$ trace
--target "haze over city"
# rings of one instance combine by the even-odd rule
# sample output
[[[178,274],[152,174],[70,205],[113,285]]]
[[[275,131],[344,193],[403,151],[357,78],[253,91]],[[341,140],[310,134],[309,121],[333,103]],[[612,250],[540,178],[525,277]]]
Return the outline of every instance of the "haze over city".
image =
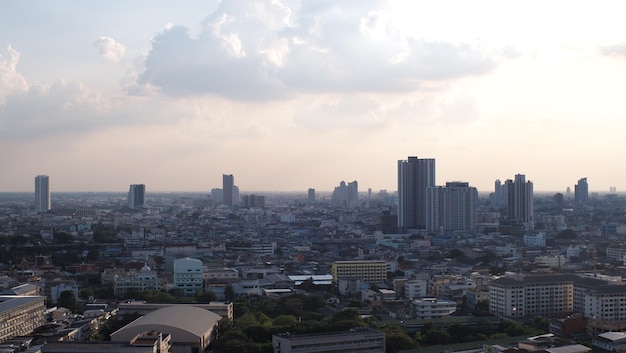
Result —
[[[437,159],[437,185],[462,179],[482,191],[492,191],[494,179],[506,180],[519,173],[532,180],[536,191],[561,191],[587,176],[591,191],[626,190],[625,171],[617,152],[625,149],[626,109],[621,96],[626,89],[626,35],[623,30],[623,2],[607,1],[600,6],[588,2],[410,1],[254,1],[188,1],[181,3],[162,1],[3,1],[0,22],[0,192],[32,191],[34,175],[49,175],[52,191],[125,191],[133,183],[145,184],[149,191],[206,191],[221,185],[222,174],[233,174],[241,190],[278,191],[332,190],[342,180],[358,180],[361,190],[397,190],[397,161],[412,156]]]

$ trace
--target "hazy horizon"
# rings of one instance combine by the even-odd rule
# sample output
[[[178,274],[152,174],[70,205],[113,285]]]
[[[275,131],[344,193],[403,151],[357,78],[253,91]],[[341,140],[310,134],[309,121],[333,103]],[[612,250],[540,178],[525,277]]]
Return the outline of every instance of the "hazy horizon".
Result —
[[[412,156],[436,159],[437,185],[464,180],[482,192],[491,191],[495,180],[513,179],[515,174],[525,174],[538,192],[572,188],[580,178],[588,177],[590,191],[626,190],[626,171],[616,158],[619,151],[626,150],[626,110],[621,93],[626,91],[626,34],[622,29],[623,2],[529,1],[362,1],[354,2],[279,0],[247,1],[136,1],[6,0],[0,15],[0,152],[0,192],[29,192],[37,174],[50,175],[51,191],[85,192],[126,190],[133,183],[144,183],[148,189],[194,191],[221,187],[222,174],[234,174],[236,184],[242,190],[332,190],[342,180],[358,180],[360,189],[397,189],[397,161]]]

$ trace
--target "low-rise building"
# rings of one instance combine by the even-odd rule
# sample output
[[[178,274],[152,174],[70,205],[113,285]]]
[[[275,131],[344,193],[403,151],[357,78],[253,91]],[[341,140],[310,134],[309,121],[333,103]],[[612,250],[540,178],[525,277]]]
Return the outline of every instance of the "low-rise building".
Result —
[[[419,320],[427,320],[441,318],[449,315],[455,312],[457,308],[457,303],[449,300],[442,300],[435,298],[424,298],[411,301],[411,310],[412,318]]]
[[[286,334],[275,335],[272,337],[273,353],[295,353],[304,352],[308,353],[325,352],[331,352],[354,353],[360,352],[381,353],[385,353],[385,337],[384,332],[367,329],[361,329],[344,332],[317,334],[306,334],[302,335]]]

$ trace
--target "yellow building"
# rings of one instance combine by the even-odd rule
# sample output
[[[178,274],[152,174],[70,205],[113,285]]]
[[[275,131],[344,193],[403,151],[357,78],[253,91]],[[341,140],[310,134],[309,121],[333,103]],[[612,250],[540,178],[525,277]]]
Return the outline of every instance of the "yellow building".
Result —
[[[333,283],[337,283],[339,278],[359,278],[366,282],[375,283],[385,282],[387,278],[387,265],[386,261],[378,260],[371,260],[369,261],[335,261],[332,265],[332,271]]]

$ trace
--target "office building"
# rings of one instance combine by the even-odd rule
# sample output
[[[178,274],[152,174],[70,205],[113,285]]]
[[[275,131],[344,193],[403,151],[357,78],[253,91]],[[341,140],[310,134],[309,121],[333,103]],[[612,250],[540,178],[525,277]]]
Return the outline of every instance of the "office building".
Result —
[[[339,278],[359,278],[370,283],[383,283],[387,278],[387,265],[386,261],[378,260],[372,260],[368,261],[364,260],[365,261],[336,261],[332,263],[332,270],[333,282],[336,284]]]
[[[426,229],[426,188],[435,186],[435,159],[420,159],[416,157],[408,157],[408,160],[398,160],[398,226],[400,231],[405,231],[409,229]]]
[[[229,207],[233,207],[235,203],[236,199],[235,199],[233,194],[234,190],[234,177],[232,174],[226,175],[228,174],[224,174],[223,177],[223,186],[222,190],[223,196],[223,202],[225,205]]]
[[[133,184],[129,186],[128,199],[128,206],[133,209],[138,208],[143,208],[145,199],[145,184]]]
[[[426,230],[432,232],[448,233],[457,232],[474,232],[476,225],[476,205],[478,198],[477,188],[469,186],[468,182],[448,182],[445,187],[437,186],[427,188],[426,226]]]
[[[574,198],[576,202],[581,203],[588,201],[589,194],[588,193],[588,184],[586,176],[585,178],[578,179],[578,183],[575,185],[574,194],[575,192]]]
[[[533,182],[525,180],[525,175],[521,174],[517,174],[514,180],[509,179],[505,183],[506,189],[508,194],[507,199],[507,219],[516,221],[522,225],[526,231],[534,229],[534,211],[533,204],[534,200],[533,195]]]
[[[350,331],[329,333],[307,334],[298,335],[287,333],[272,336],[273,353],[297,353],[301,352],[312,353],[321,352],[325,353],[330,352],[355,353],[363,352],[374,353],[385,353],[385,336],[384,332],[370,329],[355,329]]]
[[[35,212],[46,212],[51,209],[51,204],[49,182],[49,177],[45,175],[39,175],[35,177]]]

